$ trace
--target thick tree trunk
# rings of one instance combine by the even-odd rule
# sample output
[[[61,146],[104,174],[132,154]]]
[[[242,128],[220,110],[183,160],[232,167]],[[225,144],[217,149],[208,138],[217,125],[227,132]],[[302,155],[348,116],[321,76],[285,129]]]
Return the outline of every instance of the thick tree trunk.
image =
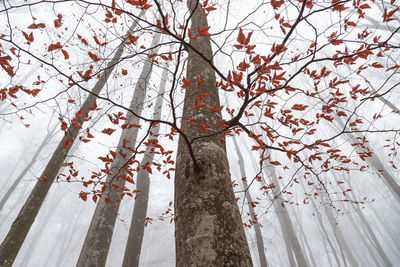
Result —
[[[132,155],[130,148],[135,149],[138,132],[138,128],[134,127],[129,129],[127,128],[123,130],[116,151],[120,151],[112,163],[110,169],[111,174],[107,176],[106,183],[109,186],[104,194],[109,197],[111,204],[107,204],[104,197],[99,200],[92,218],[77,264],[78,267],[86,267],[91,266],[96,267],[105,266],[106,261],[118,212],[120,201],[116,201],[120,198],[121,191],[111,189],[111,184],[116,184],[122,188],[127,180],[115,178],[120,174],[127,174],[123,169]],[[145,62],[137,83],[134,92],[129,108],[136,114],[140,115],[143,107],[147,87],[151,74],[153,64],[151,60]],[[139,124],[140,119],[129,112],[126,116],[128,124]],[[160,35],[157,34],[153,39],[151,47],[158,46]],[[125,140],[129,140],[130,144],[125,144]],[[155,49],[152,53],[158,53]],[[120,155],[125,153],[125,157]]]
[[[48,163],[41,176],[42,180],[37,182],[30,195],[12,225],[8,234],[0,247],[0,266],[4,267],[12,265],[29,231],[52,184],[56,178],[57,174],[69,151],[72,146],[71,144],[64,149],[64,144],[68,139],[73,138],[75,140],[80,130],[74,128],[72,125],[67,130],[68,136],[64,136],[57,147],[52,157]],[[124,49],[124,40],[120,45],[111,61],[109,62],[100,78],[97,82],[85,101],[80,110],[83,115],[76,121],[81,125],[88,116],[90,109],[96,98],[105,84],[119,60]]]
[[[255,233],[258,252],[260,265],[262,267],[267,267],[267,259],[266,259],[264,243],[260,227],[258,223],[253,225],[253,228]],[[238,156],[238,163],[240,168],[241,176],[246,178],[246,174],[244,164],[245,164],[243,158],[236,140],[236,137],[233,138],[233,142]],[[251,203],[253,202],[251,195],[249,191],[247,191],[246,194],[246,199],[248,203],[249,212],[252,217],[255,213],[254,209]],[[242,180],[242,182],[244,190],[248,190],[248,185],[246,181],[247,180]]]
[[[189,154],[189,148],[180,136],[176,163],[175,186],[175,227],[176,249],[176,266],[182,267],[189,266],[252,266],[251,258],[240,215],[234,196],[227,159],[225,145],[220,142],[220,135],[195,140],[191,146],[199,168],[194,168],[194,163]],[[216,129],[216,123],[221,121],[220,114],[209,111],[206,107],[219,105],[219,97],[216,88],[216,80],[214,71],[204,59],[190,48],[188,58],[186,79],[193,81],[186,90],[181,127],[190,140],[206,134],[199,127],[200,123],[210,126],[206,135]],[[191,18],[191,31],[196,33],[198,28],[202,29],[208,27],[206,17],[202,16],[200,7],[195,0],[187,0],[188,6],[193,14]],[[207,58],[212,59],[212,52],[210,39],[206,36],[201,36],[190,40],[190,44]],[[193,104],[200,93],[208,93],[209,97],[204,97],[205,108],[201,109],[193,109]],[[204,81],[203,85],[196,86],[196,78],[197,74]],[[185,121],[195,119],[195,125],[191,126]]]
[[[136,181],[136,189],[139,190],[138,197],[135,201],[127,243],[125,250],[123,262],[122,266],[124,267],[139,266],[139,262],[145,227],[145,220],[147,212],[150,183],[149,174],[147,171],[142,171],[138,173]],[[154,120],[159,120],[161,117],[163,100],[167,79],[168,70],[166,67],[162,73],[160,87],[157,100],[155,106],[155,113]],[[147,162],[152,162],[154,158],[154,153],[150,153],[150,147],[148,147],[140,165],[143,165]],[[154,136],[157,136],[159,132],[159,123],[152,131]]]

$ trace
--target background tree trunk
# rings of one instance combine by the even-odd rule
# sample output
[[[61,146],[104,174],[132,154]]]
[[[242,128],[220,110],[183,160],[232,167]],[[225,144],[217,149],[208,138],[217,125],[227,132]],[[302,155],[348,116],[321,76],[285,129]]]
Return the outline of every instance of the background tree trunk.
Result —
[[[72,146],[72,144],[64,148],[64,144],[68,139],[73,138],[75,140],[80,130],[74,128],[72,125],[67,130],[68,136],[64,136],[57,147],[52,157],[40,177],[41,178],[45,177],[44,181],[38,181],[32,191],[11,227],[9,232],[0,247],[0,266],[4,267],[12,265],[29,231],[52,184],[56,178],[57,174],[69,151]],[[96,99],[96,97],[104,86],[121,56],[124,49],[125,37],[111,60],[107,65],[104,71],[85,101],[80,110],[82,115],[77,121],[81,126],[88,115],[90,110],[90,108]],[[135,22],[131,28],[135,28],[136,24]]]
[[[124,267],[139,266],[139,262],[145,227],[145,220],[147,212],[150,183],[149,174],[147,171],[142,171],[138,173],[136,181],[136,189],[141,191],[137,194],[138,198],[135,200],[129,233],[122,266]],[[154,120],[158,120],[161,118],[163,101],[163,97],[168,77],[168,69],[164,68],[162,74],[158,96],[155,106],[155,113]],[[152,162],[154,158],[154,153],[150,153],[151,147],[147,147],[146,152],[142,160],[141,165],[143,165],[147,162]],[[160,128],[158,123],[157,126],[152,129],[153,136],[157,136]]]
[[[285,242],[288,252],[289,259],[292,265],[292,262],[290,253],[293,253],[295,255],[297,266],[301,267],[308,266],[307,262],[305,258],[304,253],[297,238],[295,229],[294,228],[290,217],[286,209],[282,207],[282,206],[276,199],[272,201],[277,214],[280,223],[283,235],[285,239]],[[281,191],[280,185],[275,172],[273,166],[265,166],[266,173],[270,180],[275,186],[274,190],[273,188],[274,195],[278,195]]]
[[[252,266],[251,258],[240,215],[234,196],[226,153],[225,145],[220,142],[220,135],[198,139],[191,144],[199,169],[195,170],[193,161],[190,157],[188,147],[180,136],[176,163],[175,186],[175,229],[176,251],[176,266]],[[205,60],[194,51],[188,47],[188,58],[186,79],[193,81],[186,90],[181,127],[184,131],[189,140],[204,135],[199,126],[201,122],[210,126],[208,133],[216,129],[215,124],[221,120],[220,114],[209,111],[207,107],[215,104],[219,106],[219,97],[216,88],[216,80],[214,71]],[[202,16],[200,7],[195,0],[190,0],[186,3],[193,14],[191,18],[191,28],[192,32],[208,27],[206,17]],[[206,36],[201,36],[190,40],[190,44],[207,58],[212,60],[212,52],[210,39]],[[193,110],[193,103],[200,92],[210,94],[204,99],[205,107],[199,110]],[[196,86],[195,79],[197,75],[204,81],[204,85]],[[195,125],[191,127],[184,121],[195,119]]]
[[[126,173],[123,169],[129,160],[132,154],[128,147],[135,149],[139,129],[137,127],[123,129],[117,148],[117,155],[111,165],[110,170],[111,174],[107,176],[106,182],[107,186],[107,190],[99,200],[92,218],[77,264],[77,266],[86,267],[91,266],[96,267],[105,266],[109,248],[120,204],[120,201],[116,201],[120,198],[121,191],[112,189],[111,184],[116,184],[122,188],[125,184],[126,180],[121,178],[116,180],[116,175]],[[136,114],[141,114],[143,108],[146,91],[151,74],[153,64],[151,60],[145,62],[137,83],[134,92],[129,108]],[[127,119],[126,123],[139,125],[140,119],[129,112],[125,115]],[[153,39],[151,47],[156,47],[161,39],[158,33]],[[107,204],[105,200],[105,196],[109,197],[111,204]],[[129,140],[130,144],[125,144],[125,140]],[[154,49],[152,53],[157,53],[157,49]],[[124,158],[118,151],[126,155]]]
[[[2,197],[0,201],[0,211],[2,210],[5,204],[10,196],[21,181],[36,162],[41,152],[51,140],[54,136],[55,131],[55,127],[50,131],[48,132],[41,143],[29,162],[26,166],[21,172],[7,191]]]
[[[254,230],[256,238],[257,247],[259,258],[260,266],[263,267],[268,267],[265,251],[264,243],[260,227],[257,220],[257,223],[252,226]],[[239,160],[238,161],[242,178],[247,177],[246,174],[244,165],[244,161],[235,137],[232,137],[233,141],[237,154]],[[257,219],[253,217],[255,213],[254,209],[251,203],[253,202],[251,195],[249,191],[246,191],[246,199],[248,203],[249,212],[252,217],[252,219]],[[242,180],[242,182],[244,190],[248,190],[248,185],[246,180]]]

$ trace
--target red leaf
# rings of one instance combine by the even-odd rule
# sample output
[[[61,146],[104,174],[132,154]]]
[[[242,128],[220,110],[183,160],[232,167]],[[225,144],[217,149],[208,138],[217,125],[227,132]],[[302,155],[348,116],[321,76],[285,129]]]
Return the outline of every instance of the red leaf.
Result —
[[[50,44],[47,51],[49,52],[57,49],[61,49],[63,47],[60,43],[60,42],[55,43],[57,44]]]
[[[28,25],[28,29],[34,29],[41,28],[45,28],[45,24],[43,23],[37,23],[39,24],[32,23],[29,27]]]
[[[245,45],[245,41],[246,39],[244,34],[243,33],[242,29],[240,27],[239,32],[237,39],[237,40],[240,44]]]
[[[68,139],[64,142],[63,146],[65,148],[63,149],[67,149],[72,143],[74,139],[72,137]]]
[[[115,130],[116,129],[106,128],[102,130],[102,133],[109,135],[111,135]]]
[[[127,75],[128,73],[129,72],[125,69],[122,69],[122,73],[123,75]]]
[[[33,33],[30,33],[29,35],[23,31],[22,32],[24,36],[29,42],[33,42],[34,40]]]
[[[204,84],[204,80],[201,80],[200,76],[198,74],[196,77],[196,84],[197,86],[202,85]]]
[[[88,52],[89,55],[92,60],[96,62],[100,61],[100,58],[96,55],[90,52]]]
[[[88,200],[87,199],[87,193],[84,192],[80,192],[79,197],[80,198],[84,201]]]
[[[385,67],[381,64],[377,62],[375,62],[371,64],[372,67],[377,68],[381,68]]]
[[[202,29],[201,30],[198,26],[198,33],[201,35],[205,36],[209,36],[210,34],[209,35],[208,31],[210,27],[206,27]]]
[[[363,9],[372,8],[368,5],[370,4],[362,4],[360,7],[360,9]]]
[[[63,49],[60,51],[63,53],[64,57],[64,59],[69,59],[69,55],[67,51]]]
[[[97,107],[96,100],[95,100],[92,106],[89,107],[90,111],[91,109],[92,111],[97,109]]]
[[[61,19],[59,16],[59,18],[54,20],[54,24],[55,28],[57,28],[61,27],[62,23],[61,24]]]
[[[33,95],[34,97],[37,96],[37,95],[40,91],[40,89],[35,89],[31,90],[32,97]]]
[[[271,161],[270,164],[277,166],[282,164],[278,161]]]
[[[114,151],[110,150],[110,153],[115,160],[117,153]]]
[[[190,86],[191,82],[191,80],[188,80],[184,77],[183,76],[182,83],[182,88],[188,88],[186,87]]]
[[[309,106],[300,104],[296,104],[292,106],[292,109],[302,111],[304,110]]]

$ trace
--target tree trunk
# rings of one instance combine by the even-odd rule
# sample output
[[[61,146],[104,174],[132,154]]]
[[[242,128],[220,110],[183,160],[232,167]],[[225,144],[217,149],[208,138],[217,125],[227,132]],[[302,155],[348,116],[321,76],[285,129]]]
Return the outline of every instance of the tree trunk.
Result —
[[[364,227],[367,234],[371,239],[371,243],[375,248],[378,255],[379,256],[386,267],[391,267],[393,266],[381,245],[372,228],[369,223],[366,219],[362,211],[358,208],[354,206],[353,207],[357,215],[361,222]],[[354,199],[356,199],[355,195],[352,190],[351,193],[350,191],[351,195]],[[344,191],[345,189],[340,184],[339,187]],[[348,183],[351,188],[350,179],[348,179]],[[353,225],[357,228],[359,228],[355,226],[358,224],[353,223]],[[355,218],[350,217],[353,222]],[[371,254],[371,257],[375,256]]]
[[[52,131],[48,132],[36,151],[30,161],[14,181],[13,183],[7,191],[2,197],[0,201],[0,211],[2,210],[4,206],[8,199],[20,182],[25,176],[35,163],[41,152],[46,146],[54,136],[55,128]]]
[[[257,220],[257,223],[253,225],[253,228],[255,233],[258,252],[260,265],[262,267],[268,267],[266,257],[264,243],[260,227]],[[237,153],[238,159],[238,163],[240,167],[241,176],[246,178],[246,174],[244,165],[244,161],[235,137],[233,137],[233,142]],[[248,203],[248,205],[250,216],[253,216],[255,213],[254,209],[251,203],[253,201],[249,191],[247,191],[246,194],[246,199]],[[248,190],[248,185],[246,181],[247,180],[242,180],[242,182],[244,190]]]
[[[122,188],[125,184],[126,180],[121,178],[117,179],[117,175],[122,174],[126,174],[123,169],[129,161],[132,155],[130,148],[135,150],[138,133],[138,127],[129,128],[123,129],[117,148],[117,155],[111,165],[110,170],[111,174],[107,176],[106,183],[109,186],[104,194],[109,197],[111,204],[107,204],[104,196],[99,200],[92,218],[77,264],[77,266],[86,267],[91,266],[96,267],[105,266],[109,248],[111,241],[120,203],[119,199],[121,191],[112,188],[110,184],[116,184]],[[148,82],[149,81],[153,65],[151,59],[145,62],[137,83],[134,92],[129,108],[136,114],[140,115],[143,108]],[[129,112],[126,116],[127,120],[126,123],[139,125],[140,119]],[[153,39],[151,47],[157,47],[160,37],[158,33]],[[125,144],[125,140],[129,140],[130,144]],[[126,155],[124,158],[118,151]],[[157,53],[156,49],[151,53]]]
[[[273,200],[275,210],[276,210],[277,214],[282,230],[285,241],[286,247],[288,251],[289,260],[292,261],[290,253],[292,252],[295,256],[297,264],[297,266],[302,267],[308,266],[307,262],[305,258],[304,253],[297,238],[296,233],[289,215],[287,211],[282,207],[280,203],[279,204],[277,199]],[[272,166],[267,166],[263,168],[267,170],[267,176],[270,177],[270,181],[275,185],[275,189],[273,189],[274,195],[278,195],[281,191],[280,185],[275,172]]]
[[[343,253],[346,255],[351,267],[358,267],[359,265],[353,254],[353,253],[347,242],[347,241],[342,232],[337,226],[336,224],[336,220],[331,207],[327,205],[325,207],[325,211],[330,225],[332,229],[333,230],[339,245],[343,258],[344,262],[345,260]],[[347,265],[346,261],[345,264]]]
[[[309,243],[308,240],[306,233],[305,233],[303,228],[300,224],[299,229],[300,229],[299,231],[303,241],[305,245],[306,246],[309,253],[309,257],[311,262],[314,267],[318,267],[318,266],[315,260],[313,252]]]
[[[311,198],[310,201],[313,211],[314,209],[316,213],[315,215],[317,218],[319,227],[321,228],[322,234],[323,239],[327,241],[328,244],[331,249],[337,264],[337,266],[341,266],[340,261],[335,248],[331,240],[325,227],[325,225],[322,219],[322,216],[317,207],[313,198]],[[306,191],[304,184],[305,183],[300,183],[305,193]],[[333,266],[331,262],[330,257],[327,255],[329,261],[331,266]],[[328,255],[328,251],[325,244],[326,251]]]
[[[138,198],[135,200],[129,233],[122,266],[124,267],[139,266],[139,262],[141,250],[145,227],[145,220],[147,212],[149,192],[150,185],[149,174],[147,171],[142,171],[138,173],[136,181],[136,189],[141,191],[137,194]],[[168,70],[166,67],[162,73],[160,87],[157,100],[155,106],[155,113],[154,120],[158,120],[161,118],[163,99],[168,76]],[[147,162],[152,162],[154,158],[154,153],[150,153],[150,147],[147,147],[146,152],[142,160],[141,165],[143,165]],[[153,136],[157,136],[159,132],[159,123],[153,130],[152,128]]]
[[[31,193],[25,203],[12,225],[10,230],[0,247],[0,266],[5,267],[12,266],[13,263],[37,215],[44,200],[52,184],[56,178],[58,172],[72,145],[70,145],[64,148],[64,144],[68,139],[73,138],[75,140],[80,130],[74,128],[72,125],[67,130],[68,136],[64,136],[57,147],[52,157],[48,163],[41,176],[42,180],[37,182]],[[96,97],[104,86],[121,56],[124,49],[125,38],[119,46],[113,58],[107,65],[102,75],[95,85],[82,106],[80,110],[83,115],[76,121],[81,125],[88,116],[90,109],[96,99]],[[132,28],[136,26],[134,24]]]
[[[238,207],[234,196],[226,153],[225,145],[220,142],[220,134],[215,136],[197,139],[192,143],[191,148],[196,160],[197,169],[189,153],[189,148],[180,135],[176,164],[175,185],[175,228],[176,250],[176,266],[182,267],[187,266],[252,266],[251,258]],[[181,127],[189,140],[208,134],[217,129],[215,124],[221,120],[221,114],[209,111],[206,107],[219,106],[219,99],[214,71],[204,59],[188,47],[188,58],[186,79],[193,81],[186,89]],[[202,16],[200,6],[196,0],[187,0],[188,6],[193,14],[191,18],[191,29],[193,33],[208,26],[206,17]],[[191,39],[190,44],[208,59],[212,59],[211,43],[208,36],[198,36],[197,39]],[[193,109],[193,105],[200,92],[210,94],[204,100],[205,108]],[[210,126],[206,133],[202,132],[199,126],[202,123]],[[204,81],[203,85],[196,86],[195,78],[197,75]],[[185,121],[195,120],[195,125],[191,126]]]

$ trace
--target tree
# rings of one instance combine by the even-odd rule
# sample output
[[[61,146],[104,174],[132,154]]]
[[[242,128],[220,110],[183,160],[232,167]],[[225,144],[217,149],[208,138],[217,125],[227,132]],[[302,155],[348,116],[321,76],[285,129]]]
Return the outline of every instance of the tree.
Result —
[[[175,226],[177,266],[252,266],[251,259],[238,208],[234,197],[226,154],[225,145],[220,142],[220,135],[204,138],[208,131],[218,131],[214,125],[210,130],[199,128],[203,125],[212,125],[221,120],[219,113],[203,108],[194,108],[192,103],[198,103],[209,107],[220,106],[218,92],[215,88],[216,81],[213,69],[208,63],[212,56],[210,38],[205,34],[189,41],[186,79],[194,82],[186,88],[181,129],[185,132],[185,140],[181,136],[179,142],[176,166],[175,183]],[[191,12],[191,31],[195,33],[199,29],[208,29],[207,19],[201,14],[201,6],[194,0],[188,2],[188,7]],[[202,56],[191,49],[198,49]],[[192,126],[187,122],[192,121],[196,124]],[[185,141],[189,142],[190,146],[185,145]],[[196,77],[199,82],[195,84]]]
[[[97,151],[95,167],[75,180],[87,187],[79,195],[82,199],[106,202],[108,194],[135,194],[132,190],[106,180],[110,173],[129,171],[133,182],[141,172],[159,168],[162,175],[175,178],[175,213],[177,265],[252,265],[249,251],[231,183],[225,139],[242,134],[258,157],[258,174],[252,178],[244,192],[251,190],[267,196],[282,197],[282,203],[264,196],[262,207],[280,204],[282,209],[289,205],[307,205],[311,200],[325,208],[333,228],[337,215],[344,215],[348,205],[368,204],[376,200],[360,192],[352,198],[348,182],[332,179],[334,173],[344,173],[370,175],[368,160],[373,158],[373,149],[366,149],[368,140],[381,138],[393,171],[398,163],[398,116],[385,104],[378,106],[375,100],[389,95],[394,98],[398,97],[399,51],[398,40],[399,22],[396,18],[400,9],[395,1],[381,1],[379,9],[371,8],[376,2],[367,0],[347,1],[248,1],[245,6],[241,1],[199,1],[117,0],[110,3],[81,1],[39,1],[15,5],[6,1],[0,12],[6,19],[2,23],[0,58],[2,74],[9,79],[0,92],[0,100],[11,103],[1,115],[7,118],[47,105],[47,109],[62,110],[71,103],[79,103],[81,99],[69,93],[74,90],[82,94],[89,94],[87,107],[61,122],[68,135],[62,142],[50,162],[51,173],[38,176],[41,181],[31,194],[40,196],[36,200],[31,197],[26,204],[33,205],[31,215],[25,206],[0,249],[0,258],[9,257],[1,265],[11,265],[65,156],[72,141],[90,142],[89,138],[72,126],[67,131],[65,121],[82,125],[85,119],[91,123],[89,131],[97,133],[90,139],[109,146],[114,130],[123,130],[122,117],[113,111],[125,112],[140,122],[142,128],[132,155],[114,170],[109,169],[120,151]],[[166,116],[159,119],[133,110],[124,100],[126,93],[138,80],[132,66],[143,60],[143,56],[157,64],[168,62],[172,70],[172,83],[167,92]],[[118,50],[116,43],[126,31],[129,20],[135,20],[139,26],[122,41],[130,50],[110,66],[105,64],[108,56]],[[26,70],[32,61],[41,62],[40,76],[30,84],[19,84],[13,77]],[[288,250],[294,264],[307,265],[300,242],[288,237]],[[360,265],[343,233],[336,232],[344,259]],[[164,35],[159,51],[153,52],[146,39],[156,32]],[[102,94],[88,90],[88,86],[101,82],[115,68],[114,73]],[[161,164],[156,160],[142,164],[135,158],[149,150],[160,155]],[[99,111],[97,120],[87,115],[96,98],[108,107]],[[33,22],[20,21],[13,11],[29,9]],[[169,128],[155,140],[151,133],[154,124],[161,124]],[[265,166],[277,177],[267,184],[262,178]],[[288,216],[281,223],[295,238],[294,227]],[[386,176],[394,192],[399,188],[395,176]],[[179,137],[179,146],[171,148],[167,142]],[[379,20],[381,25],[371,30],[366,26]],[[339,129],[333,126],[338,119],[345,119]],[[347,135],[356,136],[357,142],[347,142]],[[296,189],[301,180],[305,186],[305,191]],[[15,241],[19,243],[6,250],[5,246]],[[136,14],[151,10],[143,18]],[[83,163],[79,169],[83,172],[88,169]],[[170,156],[177,152],[176,164]],[[379,77],[369,82],[365,77]],[[49,9],[54,18],[47,18]],[[377,162],[378,172],[384,171]],[[149,99],[156,96],[149,92]]]
[[[253,226],[256,237],[257,246],[259,261],[261,267],[266,267],[268,266],[265,253],[265,248],[260,226],[257,221],[257,216],[254,210],[254,203],[252,198],[250,192],[246,192],[246,199],[248,203],[249,212],[251,219],[250,227]],[[240,166],[240,173],[242,177],[242,182],[244,190],[247,190],[249,187],[247,181],[247,176],[245,170],[245,165],[242,154],[240,152],[239,146],[238,146],[236,138],[233,138],[233,142],[237,153],[239,166]]]
[[[9,232],[0,247],[0,266],[11,266],[15,259],[25,239],[27,234],[35,219],[51,185],[55,180],[59,170],[67,156],[72,144],[77,137],[82,126],[81,126],[88,117],[89,112],[96,109],[96,97],[104,86],[121,56],[124,49],[125,38],[110,62],[88,96],[81,108],[77,113],[70,126],[67,129],[67,124],[61,119],[62,124],[61,127],[65,134],[60,142],[43,172],[39,178],[34,188],[11,227]]]
[[[138,117],[128,113],[124,119],[126,126],[123,130],[114,155],[114,158],[109,168],[107,180],[103,183],[101,191],[105,196],[100,199],[97,205],[78,261],[77,266],[104,266],[106,261],[116,219],[118,214],[119,204],[123,197],[120,192],[116,188],[124,191],[126,181],[130,181],[133,177],[129,174],[130,170],[129,163],[137,145],[138,129],[140,126]],[[129,108],[135,114],[141,114],[145,101],[146,92],[151,74],[153,65],[151,60],[145,62],[143,68],[136,85]],[[157,34],[154,38],[150,47],[156,48],[151,53],[157,53],[157,46],[161,36]],[[101,231],[102,235],[97,234]],[[109,206],[112,202],[112,208]]]
[[[125,249],[124,258],[122,266],[139,266],[140,253],[142,248],[142,244],[146,222],[150,185],[150,176],[149,172],[139,172],[136,181],[136,189],[139,193],[137,195],[138,197],[135,201],[131,222],[129,230],[127,244]],[[160,120],[162,111],[163,99],[167,82],[168,74],[168,69],[166,66],[162,72],[160,86],[156,103],[154,109],[155,113],[154,118],[156,120]],[[147,148],[140,165],[145,167],[148,162],[153,162],[155,154],[151,152],[152,148],[148,147]],[[152,130],[153,136],[157,137],[159,134],[160,126],[158,123]]]
[[[32,167],[36,162],[42,151],[51,140],[54,136],[54,134],[56,129],[54,126],[53,128],[48,130],[48,132],[41,143],[29,162],[27,163],[25,167],[14,181],[12,185],[8,188],[7,192],[4,194],[0,200],[0,210],[2,210],[5,204],[10,196],[14,191],[18,185]]]

